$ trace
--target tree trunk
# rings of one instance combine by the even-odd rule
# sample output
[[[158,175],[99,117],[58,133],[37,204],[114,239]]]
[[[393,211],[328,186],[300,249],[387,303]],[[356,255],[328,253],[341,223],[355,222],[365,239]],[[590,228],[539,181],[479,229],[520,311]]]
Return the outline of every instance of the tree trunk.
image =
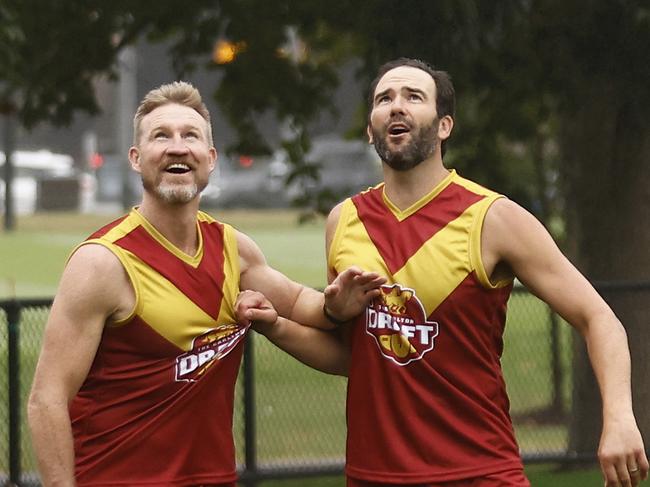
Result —
[[[577,253],[571,258],[591,281],[637,282],[650,280],[650,121],[635,102],[634,93],[618,86],[613,74],[611,79],[597,78],[586,80],[579,95],[580,105],[572,107],[566,115],[560,142],[563,162],[561,169],[565,186],[568,232]],[[645,289],[629,290],[600,289],[601,293],[625,326],[631,351],[633,396],[637,420],[647,445],[650,439],[650,359],[645,350],[650,342],[650,329],[647,322],[650,315],[650,287]],[[574,388],[569,449],[579,454],[595,455],[602,425],[600,399],[593,374],[588,362],[583,340],[577,338],[574,348]]]

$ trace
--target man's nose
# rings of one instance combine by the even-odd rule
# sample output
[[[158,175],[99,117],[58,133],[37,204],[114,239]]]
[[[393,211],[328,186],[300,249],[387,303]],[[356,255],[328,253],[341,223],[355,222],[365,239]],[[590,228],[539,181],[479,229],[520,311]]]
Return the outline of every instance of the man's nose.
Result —
[[[176,135],[170,139],[170,144],[167,149],[167,153],[168,152],[176,154],[181,153],[187,153],[188,149],[187,145],[184,139],[180,135]]]
[[[405,101],[403,97],[398,95],[392,100],[391,107],[391,113],[404,113],[405,109]]]

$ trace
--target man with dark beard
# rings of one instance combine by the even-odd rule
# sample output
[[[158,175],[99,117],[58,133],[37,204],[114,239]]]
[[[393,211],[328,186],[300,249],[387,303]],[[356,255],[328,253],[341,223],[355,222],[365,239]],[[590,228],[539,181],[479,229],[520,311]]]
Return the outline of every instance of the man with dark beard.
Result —
[[[602,298],[557,248],[547,231],[532,215],[510,200],[458,175],[443,166],[444,148],[454,126],[454,90],[448,74],[417,60],[402,58],[382,66],[371,87],[368,135],[383,161],[384,183],[343,201],[329,215],[327,226],[328,277],[331,283],[351,263],[375,271],[388,279],[380,294],[354,322],[341,328],[340,348],[348,353],[343,360],[336,352],[332,336],[326,339],[315,330],[299,329],[300,340],[290,338],[295,326],[282,320],[267,319],[268,305],[263,296],[251,294],[237,304],[238,315],[254,320],[270,340],[314,367],[332,370],[326,356],[336,357],[341,375],[348,375],[347,421],[348,427],[346,470],[349,487],[367,487],[405,485],[453,487],[528,487],[509,415],[509,404],[500,364],[507,302],[515,277],[546,302],[580,332],[588,344],[590,358],[603,398],[603,428],[598,455],[607,486],[635,486],[648,475],[648,462],[632,408],[630,386],[630,358],[624,328]],[[327,350],[327,355],[305,353],[304,346],[310,339],[313,351]]]
[[[74,250],[66,266],[47,324],[29,403],[29,421],[43,486],[185,486],[196,485],[234,487],[237,476],[232,428],[234,391],[248,325],[236,323],[233,306],[241,289],[264,292],[281,315],[321,327],[329,326],[324,310],[338,317],[352,317],[380,292],[375,288],[386,279],[354,269],[344,272],[323,294],[295,283],[268,266],[258,246],[249,237],[199,211],[199,197],[216,162],[209,114],[198,91],[188,83],[177,82],[154,89],[145,96],[134,118],[134,142],[128,156],[133,169],[141,174],[144,190],[142,202],[127,215],[101,228]]]

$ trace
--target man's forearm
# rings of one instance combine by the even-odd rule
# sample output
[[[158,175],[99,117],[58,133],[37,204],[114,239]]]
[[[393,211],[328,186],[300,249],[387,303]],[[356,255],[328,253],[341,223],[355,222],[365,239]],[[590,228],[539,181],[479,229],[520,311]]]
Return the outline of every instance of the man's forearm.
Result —
[[[350,267],[338,275],[321,293],[304,286],[293,287],[294,291],[290,293],[291,298],[283,304],[283,296],[275,288],[267,297],[271,302],[280,315],[302,324],[321,329],[331,329],[354,318],[363,312],[369,303],[380,295],[380,286],[386,282],[386,278],[374,272],[364,272],[357,268]]]
[[[31,399],[28,407],[29,424],[32,440],[32,446],[37,458],[41,478],[41,482],[44,487],[72,487],[76,485],[74,477],[74,453],[72,433],[67,405],[51,404]]]
[[[337,331],[326,331],[302,325],[280,317],[274,325],[267,325],[258,331],[263,334],[275,345],[306,365],[329,374],[346,376],[348,372],[349,356],[349,350]]]
[[[303,286],[298,296],[290,313],[284,317],[292,321],[311,327],[327,330],[334,328],[336,325],[329,320],[324,313],[324,306],[325,300],[323,294],[310,288]]]
[[[614,317],[604,317],[591,323],[585,335],[590,361],[599,385],[603,402],[603,413],[605,421],[609,417],[624,414],[632,414],[631,385],[631,368],[629,351],[626,332],[618,320]]]
[[[626,333],[623,327],[613,314],[604,313],[591,320],[584,333],[591,363],[599,385],[603,401],[603,427],[598,449],[598,457],[606,485],[623,485],[638,486],[640,480],[647,478],[650,467],[648,462],[642,437],[635,420],[632,404],[631,391],[631,365]]]

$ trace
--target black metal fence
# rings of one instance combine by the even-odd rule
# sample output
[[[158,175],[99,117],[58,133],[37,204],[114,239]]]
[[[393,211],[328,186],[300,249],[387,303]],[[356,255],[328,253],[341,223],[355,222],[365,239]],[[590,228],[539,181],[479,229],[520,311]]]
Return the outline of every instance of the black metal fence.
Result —
[[[241,485],[254,486],[265,480],[299,478],[342,474],[345,443],[345,379],[326,375],[307,368],[252,332],[248,338],[237,390],[234,430]],[[563,462],[584,459],[568,453],[568,434],[574,379],[572,371],[573,333],[545,304],[520,287],[516,287],[510,300],[502,363],[511,402],[511,412],[524,462]],[[35,365],[41,346],[42,333],[52,299],[0,300],[0,390],[9,391],[0,404],[0,485],[40,485],[26,425],[25,408]],[[605,285],[604,293],[650,292],[650,282],[631,285]]]

